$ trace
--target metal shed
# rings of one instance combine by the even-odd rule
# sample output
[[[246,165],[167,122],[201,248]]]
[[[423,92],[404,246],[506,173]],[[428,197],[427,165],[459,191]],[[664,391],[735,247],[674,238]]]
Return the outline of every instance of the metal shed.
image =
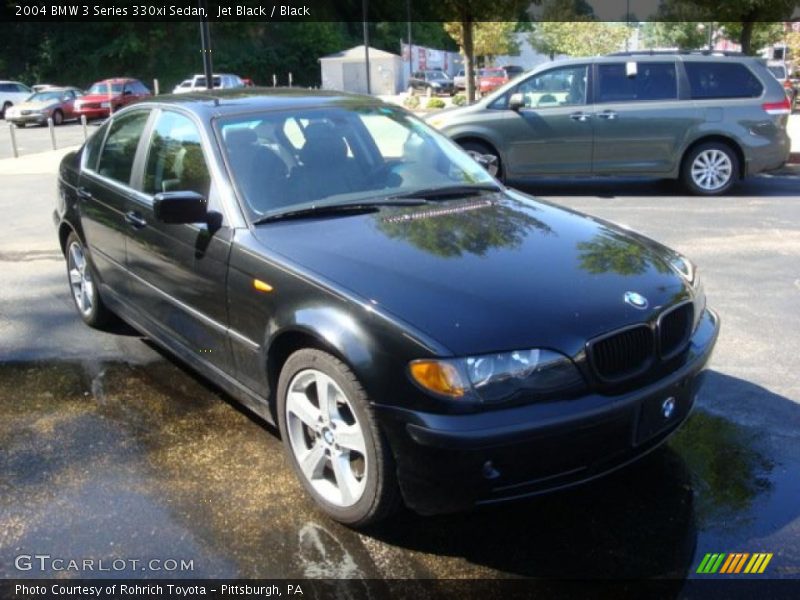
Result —
[[[322,88],[327,89],[366,94],[367,88],[365,62],[365,48],[363,44],[349,49],[320,58]],[[371,89],[372,94],[379,95],[390,95],[395,94],[402,90],[402,73],[403,65],[401,56],[370,47],[369,54]]]

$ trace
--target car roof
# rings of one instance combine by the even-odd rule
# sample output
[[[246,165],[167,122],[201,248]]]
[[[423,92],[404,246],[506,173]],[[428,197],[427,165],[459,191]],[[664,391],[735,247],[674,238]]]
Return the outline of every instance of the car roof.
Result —
[[[545,67],[576,65],[591,63],[601,64],[606,63],[616,63],[629,61],[644,62],[662,62],[672,60],[679,60],[685,62],[732,62],[752,64],[764,62],[761,58],[743,55],[727,56],[705,53],[696,53],[690,54],[674,52],[650,53],[645,51],[640,54],[634,53],[622,53],[609,55],[563,59],[548,62],[537,66],[537,71]]]
[[[139,81],[137,79],[124,77],[117,77],[115,78],[109,78],[101,80],[96,81],[95,84],[100,83],[112,83],[110,84],[119,83],[123,83]]]
[[[182,107],[204,118],[242,114],[259,111],[322,107],[382,106],[387,105],[379,99],[367,96],[337,91],[317,90],[310,90],[299,88],[267,88],[251,87],[224,90],[220,89],[196,91],[182,94],[172,94],[150,97],[133,105],[137,107],[148,106],[171,106]]]

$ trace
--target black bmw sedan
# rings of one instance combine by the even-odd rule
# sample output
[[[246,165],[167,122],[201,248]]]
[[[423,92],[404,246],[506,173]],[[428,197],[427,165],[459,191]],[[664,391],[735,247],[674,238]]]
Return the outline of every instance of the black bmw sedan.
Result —
[[[60,167],[58,204],[54,216],[77,312],[88,325],[102,327],[115,317],[128,322],[279,429],[288,456],[308,494],[334,519],[359,527],[386,517],[400,502],[425,515],[538,494],[584,482],[629,463],[661,444],[687,417],[719,331],[718,317],[708,308],[695,266],[681,255],[632,231],[543,202],[502,186],[465,152],[403,109],[361,96],[293,90],[236,91],[156,97],[116,112],[79,150],[66,156]]]

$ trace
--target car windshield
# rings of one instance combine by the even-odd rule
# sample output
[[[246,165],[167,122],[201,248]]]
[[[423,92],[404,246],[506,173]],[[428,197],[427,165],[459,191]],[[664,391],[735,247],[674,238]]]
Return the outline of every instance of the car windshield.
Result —
[[[438,71],[431,71],[427,73],[427,76],[429,80],[447,80],[448,78],[445,74],[444,72]]]
[[[787,76],[786,70],[784,66],[768,66],[769,71],[773,74],[773,76],[780,80],[781,79],[785,79]]]
[[[107,94],[109,89],[109,84],[105,82],[99,82],[92,85],[88,92],[90,94]],[[115,83],[110,85],[112,92],[116,94],[121,93],[123,88],[123,83]]]
[[[441,187],[496,185],[494,179],[476,162],[451,141],[401,109],[384,106],[352,106],[265,112],[261,114],[220,119],[218,128],[233,179],[252,219],[313,206],[333,206],[358,202],[377,202],[392,196],[405,195]]]
[[[61,99],[65,92],[61,91],[49,91],[45,92],[39,92],[34,94],[28,98],[28,101],[35,102],[55,101]]]

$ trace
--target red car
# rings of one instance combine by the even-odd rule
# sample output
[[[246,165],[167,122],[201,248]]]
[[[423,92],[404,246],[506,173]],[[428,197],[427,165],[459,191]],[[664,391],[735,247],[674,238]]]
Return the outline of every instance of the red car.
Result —
[[[504,69],[499,67],[494,68],[485,68],[479,70],[478,79],[478,89],[481,95],[488,94],[509,81],[508,75]]]
[[[89,119],[108,117],[112,106],[115,111],[129,104],[151,95],[149,89],[136,79],[124,78],[113,78],[94,83],[86,92],[84,96],[75,102],[75,112],[79,119],[82,114]]]

